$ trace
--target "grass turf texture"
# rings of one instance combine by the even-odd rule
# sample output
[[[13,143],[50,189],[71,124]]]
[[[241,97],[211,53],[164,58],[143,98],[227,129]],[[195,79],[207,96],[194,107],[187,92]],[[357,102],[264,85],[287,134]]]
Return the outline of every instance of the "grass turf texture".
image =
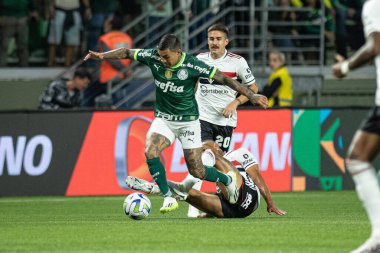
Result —
[[[191,219],[186,217],[188,203],[181,202],[179,210],[163,215],[158,212],[163,198],[148,196],[152,202],[152,212],[146,220],[138,221],[128,218],[123,212],[122,207],[124,196],[100,197],[0,197],[0,252],[158,252],[219,252],[278,252],[291,253],[322,252],[348,252],[358,246],[370,235],[370,225],[354,191],[334,192],[274,193],[273,197],[279,207],[289,212],[283,217],[267,214],[266,205],[263,201],[258,211],[244,219]]]

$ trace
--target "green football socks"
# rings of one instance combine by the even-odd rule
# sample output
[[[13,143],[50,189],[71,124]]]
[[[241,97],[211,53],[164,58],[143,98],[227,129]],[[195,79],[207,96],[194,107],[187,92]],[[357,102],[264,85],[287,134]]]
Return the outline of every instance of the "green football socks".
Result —
[[[165,197],[170,196],[171,196],[171,193],[169,189],[166,177],[166,173],[165,169],[163,165],[158,157],[150,159],[146,159],[149,169],[150,173],[157,184]]]
[[[204,180],[214,182],[220,182],[227,186],[228,185],[231,183],[231,179],[225,174],[219,171],[214,167],[205,165],[205,175]]]

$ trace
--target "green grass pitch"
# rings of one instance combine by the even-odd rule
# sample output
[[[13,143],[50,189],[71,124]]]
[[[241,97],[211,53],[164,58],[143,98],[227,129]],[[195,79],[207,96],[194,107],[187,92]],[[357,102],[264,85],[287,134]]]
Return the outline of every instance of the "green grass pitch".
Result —
[[[208,252],[247,252],[258,253],[271,252],[275,253],[340,252],[348,252],[358,246],[369,236],[370,228],[365,212],[361,206],[354,191],[329,192],[274,193],[273,197],[279,207],[284,209],[289,213],[282,217],[267,214],[266,205],[263,201],[258,211],[244,219],[192,219],[186,217],[188,203],[181,202],[178,211],[163,215],[158,212],[163,198],[150,196],[152,203],[152,212],[146,220],[139,221],[133,220],[124,215],[122,208],[124,196],[94,197],[0,197],[0,252],[111,252],[163,252],[167,253]]]

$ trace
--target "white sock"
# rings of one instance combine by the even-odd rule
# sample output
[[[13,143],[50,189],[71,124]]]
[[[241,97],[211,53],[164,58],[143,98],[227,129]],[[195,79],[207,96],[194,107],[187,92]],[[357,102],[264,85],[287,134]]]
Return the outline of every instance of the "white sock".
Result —
[[[184,187],[186,192],[187,192],[198,182],[202,182],[202,180],[198,178],[196,178],[189,173],[188,173],[184,180],[180,183]]]
[[[374,167],[370,163],[357,160],[346,159],[346,163],[347,167],[351,174],[356,186],[356,190],[359,198],[362,202],[370,221],[372,230],[372,236],[380,236],[380,189],[379,182],[376,175]]]
[[[202,184],[203,181],[199,179],[194,177],[189,173],[188,174],[186,177],[186,178],[180,183],[184,185],[186,189],[191,190],[189,189],[193,188],[200,191]],[[200,213],[200,211],[195,207],[189,204],[188,214],[188,218],[189,217],[197,218]]]

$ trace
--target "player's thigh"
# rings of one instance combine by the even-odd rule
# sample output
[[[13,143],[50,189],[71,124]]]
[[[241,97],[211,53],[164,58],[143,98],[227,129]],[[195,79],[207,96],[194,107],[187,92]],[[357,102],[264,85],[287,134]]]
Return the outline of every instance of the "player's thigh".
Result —
[[[214,135],[214,140],[220,147],[225,153],[228,152],[230,144],[231,144],[231,139],[233,131],[234,128],[230,126],[215,126]]]
[[[356,159],[364,161],[371,161],[374,159],[380,148],[380,107],[376,106],[370,110],[366,118],[364,119],[360,128],[355,134],[351,143],[348,153],[348,157],[352,159]]]
[[[202,152],[203,151],[201,139],[201,132],[199,119],[194,121],[184,122],[170,122],[169,124],[178,139],[181,143],[184,152],[184,156],[189,172],[194,176],[199,177],[203,177],[204,169],[201,158]]]
[[[160,118],[155,118],[150,127],[147,133],[146,137],[145,152],[147,156],[152,156],[156,157],[167,147],[171,145],[175,139],[175,135],[165,121]]]
[[[360,130],[358,130],[355,134],[352,141],[348,151],[348,158],[355,159],[363,161],[367,161],[369,162],[373,160],[376,156],[380,148],[380,135]]]
[[[190,189],[186,201],[190,204],[207,213],[219,218],[224,218],[223,214],[222,205],[220,199],[217,195],[205,193],[194,189]]]
[[[183,149],[194,149],[202,147],[200,121],[198,120],[194,120],[196,121],[180,122],[169,122],[169,126],[170,126],[175,135],[181,143]]]
[[[213,124],[210,123],[206,121],[202,120],[200,120],[201,130],[201,139],[203,142],[206,141],[210,140],[214,141],[214,133]]]

